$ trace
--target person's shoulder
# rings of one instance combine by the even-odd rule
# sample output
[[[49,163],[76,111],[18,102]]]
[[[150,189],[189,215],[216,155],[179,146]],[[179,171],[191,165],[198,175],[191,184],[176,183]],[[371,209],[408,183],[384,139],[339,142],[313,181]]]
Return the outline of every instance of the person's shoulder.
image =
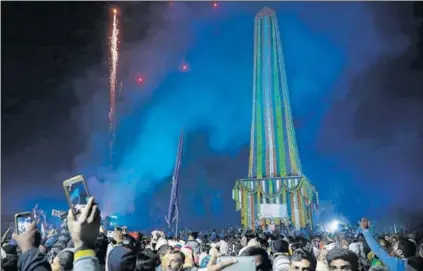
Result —
[[[288,262],[290,261],[290,257],[287,255],[280,254],[278,255],[274,258],[275,263],[277,261],[285,262],[288,261]]]
[[[198,241],[194,240],[190,240],[185,244],[187,245],[194,246],[192,245],[196,246],[199,246],[200,244]]]

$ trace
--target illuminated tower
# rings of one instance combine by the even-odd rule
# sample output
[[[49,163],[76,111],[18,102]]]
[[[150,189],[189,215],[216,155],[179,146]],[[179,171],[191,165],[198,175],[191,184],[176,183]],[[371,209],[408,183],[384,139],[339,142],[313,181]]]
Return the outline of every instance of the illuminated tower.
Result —
[[[277,224],[285,220],[290,221],[297,229],[312,223],[312,206],[317,200],[317,195],[314,188],[303,174],[297,146],[290,105],[288,87],[282,46],[276,14],[272,9],[265,7],[255,16],[254,49],[253,92],[253,103],[250,145],[249,169],[248,178],[237,180],[233,192],[233,198],[236,202],[237,210],[241,210],[241,219],[244,226],[254,229],[258,221],[268,224],[273,220]]]

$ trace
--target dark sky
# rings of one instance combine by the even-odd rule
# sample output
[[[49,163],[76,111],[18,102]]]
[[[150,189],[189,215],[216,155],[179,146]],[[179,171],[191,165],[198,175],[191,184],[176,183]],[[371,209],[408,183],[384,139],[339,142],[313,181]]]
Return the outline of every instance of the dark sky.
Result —
[[[291,28],[306,33],[299,44],[287,44],[287,50],[312,42],[305,39],[321,31],[327,39],[318,41],[329,49],[333,68],[347,66],[355,68],[337,77],[328,67],[328,82],[315,82],[319,85],[314,93],[308,88],[309,93],[297,92],[292,100],[297,121],[300,150],[305,169],[323,189],[336,187],[336,192],[322,192],[326,200],[338,199],[341,210],[348,199],[339,200],[339,193],[346,197],[350,192],[359,193],[366,184],[377,190],[383,185],[393,187],[381,189],[381,193],[393,197],[396,185],[422,188],[423,159],[423,85],[421,77],[423,66],[423,35],[421,3],[382,3],[366,6],[372,16],[378,42],[356,22],[350,22],[345,30],[328,27],[328,23],[304,7],[287,4],[286,17],[279,20],[294,23]],[[2,2],[2,198],[12,199],[20,192],[31,204],[42,196],[60,203],[60,182],[81,169],[80,163],[90,163],[101,166],[104,161],[104,151],[93,154],[92,135],[107,128],[107,106],[98,106],[105,100],[96,96],[102,89],[107,95],[108,57],[107,44],[111,2]],[[131,78],[139,71],[159,69],[160,63],[157,56],[152,61],[147,52],[139,58],[135,52],[140,44],[153,55],[155,51],[170,48],[183,52],[182,57],[171,54],[161,57],[167,62],[188,60],[194,63],[193,56],[205,55],[181,49],[187,47],[197,49],[203,40],[198,33],[190,37],[188,29],[211,35],[217,49],[219,39],[227,39],[221,25],[199,17],[210,14],[194,5],[181,8],[175,16],[168,20],[162,3],[122,3],[118,4],[125,17],[122,21],[122,65],[124,79]],[[220,208],[233,208],[230,196],[231,180],[246,171],[249,119],[247,110],[245,116],[224,107],[220,121],[208,121],[210,127],[202,127],[190,119],[182,127],[194,127],[191,136],[205,151],[203,156],[191,148],[190,168],[201,168],[192,172],[227,184],[217,184],[210,190],[201,187],[201,197],[208,198],[218,206],[210,212],[219,212]],[[128,94],[124,111],[121,133],[138,134],[131,116],[141,116],[149,110],[144,107],[130,111],[138,100]],[[243,12],[252,18],[256,8],[245,5],[233,13],[221,11],[220,19],[238,27],[235,20],[244,20]],[[336,169],[345,181],[329,186],[316,171],[319,166],[322,172]],[[239,119],[244,128],[232,127],[231,136],[221,133],[223,129],[229,130],[226,125],[217,126],[229,116]],[[148,45],[146,35],[162,38],[162,34],[174,38],[158,49]],[[348,13],[348,8],[338,7],[334,9],[316,5],[316,14]],[[154,104],[171,96],[162,89],[144,99]],[[252,57],[238,56],[242,50],[231,49],[225,58],[250,59]],[[193,26],[179,14],[196,14],[193,20],[199,20],[199,25]],[[168,33],[170,20],[178,20],[180,24],[177,30]],[[407,197],[405,193],[392,207],[404,208]],[[219,168],[230,164],[233,171],[224,176]],[[310,110],[314,100],[323,104],[320,111]],[[169,175],[168,168],[161,173],[153,176],[162,179]],[[173,166],[174,154],[171,150],[169,156],[162,154]],[[19,208],[28,208],[29,204],[16,201]],[[134,67],[137,60],[144,63],[143,69]],[[388,156],[396,157],[383,164],[380,160]],[[220,199],[219,189],[225,189],[224,200]],[[234,150],[226,146],[233,141],[237,142]],[[101,119],[93,112],[98,110],[106,117]],[[369,193],[362,198],[369,202],[372,198]],[[382,44],[387,43],[379,47],[371,47],[372,42]],[[302,59],[303,63],[321,60],[315,59]],[[146,68],[147,59],[156,66]],[[228,82],[243,80],[221,81],[220,89]],[[324,162],[317,162],[316,157],[326,157]],[[386,175],[397,175],[398,177],[385,180]],[[360,182],[367,177],[372,178],[372,182]],[[353,43],[346,36],[358,37]],[[246,107],[250,105],[250,97],[246,96]],[[294,25],[296,21],[304,22],[304,26]],[[346,49],[335,56],[337,48]],[[399,181],[402,176],[413,181]],[[5,211],[18,211],[13,206]],[[294,83],[294,88],[301,88],[301,84]],[[331,89],[341,89],[333,95]],[[242,22],[239,29],[244,29],[246,24]],[[185,116],[197,114],[187,111]],[[337,176],[330,176],[329,180],[336,180]],[[402,47],[402,38],[408,41]],[[176,141],[172,139],[169,144],[173,146]],[[307,157],[304,152],[315,153]],[[128,148],[138,148],[135,143]],[[167,81],[156,79],[165,85]],[[166,72],[171,78],[174,73]],[[386,197],[379,202],[387,202]],[[360,59],[373,59],[368,62]],[[351,210],[354,203],[347,207]],[[210,132],[213,127],[217,132]]]
[[[41,2],[3,2],[2,7],[2,126],[4,132],[2,136],[2,157],[10,157],[15,152],[29,147],[37,143],[42,138],[48,139],[50,134],[59,120],[69,118],[70,109],[74,107],[77,100],[72,91],[60,91],[72,77],[79,74],[82,67],[92,65],[101,62],[105,54],[105,31],[106,5],[81,2],[72,3],[68,2],[53,3]],[[68,151],[64,151],[61,155],[64,167],[74,154]],[[69,132],[73,127],[69,123]],[[76,146],[70,145],[70,151]],[[34,159],[34,164],[41,161]],[[30,168],[34,165],[24,165]]]

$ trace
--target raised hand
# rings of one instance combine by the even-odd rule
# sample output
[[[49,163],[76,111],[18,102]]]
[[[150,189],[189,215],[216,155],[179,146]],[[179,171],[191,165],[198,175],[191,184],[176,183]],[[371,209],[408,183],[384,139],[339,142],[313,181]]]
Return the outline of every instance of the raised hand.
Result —
[[[38,248],[41,242],[41,235],[37,228],[36,227],[36,222],[32,222],[27,228],[27,230],[19,235],[15,233],[11,236],[16,242],[19,248],[21,249],[22,253],[24,253],[29,250],[33,248]]]
[[[219,263],[216,263],[217,258],[220,257],[221,254],[219,252],[216,248],[212,248],[209,253],[210,253],[211,257],[207,266],[207,271],[220,271],[229,266],[234,264],[238,262],[238,261],[235,257],[233,258],[228,259]]]
[[[362,218],[360,222],[360,228],[363,230],[369,229],[370,222],[365,218]]]
[[[115,227],[114,234],[114,240],[118,243],[124,242],[123,241],[123,234],[122,230],[121,230],[117,227]]]
[[[92,249],[95,247],[96,240],[99,230],[101,220],[99,208],[95,202],[93,197],[91,197],[88,202],[85,208],[81,209],[81,213],[77,219],[74,214],[72,209],[69,210],[67,220],[68,225],[68,229],[70,233],[75,246],[75,248]]]

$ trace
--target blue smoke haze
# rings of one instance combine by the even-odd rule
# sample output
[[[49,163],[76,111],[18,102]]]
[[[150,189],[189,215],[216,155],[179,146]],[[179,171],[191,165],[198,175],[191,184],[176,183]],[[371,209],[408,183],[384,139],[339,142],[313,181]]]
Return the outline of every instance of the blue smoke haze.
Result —
[[[130,226],[151,228],[163,225],[168,202],[170,183],[180,131],[184,131],[186,137],[180,177],[181,213],[181,226],[204,227],[237,225],[240,220],[231,197],[231,190],[236,179],[247,176],[251,113],[254,15],[265,4],[277,11],[284,49],[298,144],[304,172],[317,187],[321,199],[330,199],[339,210],[352,219],[365,215],[375,215],[378,207],[403,203],[403,199],[394,200],[398,175],[408,174],[408,187],[416,187],[417,179],[411,174],[412,169],[404,167],[397,160],[407,159],[405,149],[409,149],[413,142],[405,142],[397,149],[405,156],[397,157],[393,148],[387,162],[389,166],[396,164],[397,177],[386,173],[382,159],[390,151],[388,147],[379,148],[377,154],[371,139],[358,139],[354,133],[356,113],[363,97],[353,97],[350,93],[356,79],[382,57],[396,57],[408,47],[410,41],[388,19],[383,22],[390,32],[381,32],[375,17],[376,4],[339,2],[322,3],[288,2],[255,3],[219,2],[219,8],[213,9],[209,3],[176,3],[172,5],[154,4],[151,10],[149,37],[140,42],[122,43],[120,76],[124,82],[123,98],[119,103],[119,115],[115,158],[116,170],[108,170],[107,101],[108,83],[103,71],[98,68],[88,70],[84,77],[73,83],[83,105],[75,110],[74,119],[81,123],[80,136],[85,140],[89,138],[87,150],[75,159],[74,172],[57,174],[57,179],[81,172],[89,176],[89,187],[107,213],[120,213],[124,222]],[[143,75],[146,84],[138,86],[135,82],[136,75]],[[145,23],[145,18],[127,18],[131,24]],[[379,10],[378,20],[387,19],[389,14]],[[181,63],[189,64],[189,72],[180,72]],[[57,199],[48,199],[51,204],[65,204]],[[405,187],[404,194],[413,192]]]

